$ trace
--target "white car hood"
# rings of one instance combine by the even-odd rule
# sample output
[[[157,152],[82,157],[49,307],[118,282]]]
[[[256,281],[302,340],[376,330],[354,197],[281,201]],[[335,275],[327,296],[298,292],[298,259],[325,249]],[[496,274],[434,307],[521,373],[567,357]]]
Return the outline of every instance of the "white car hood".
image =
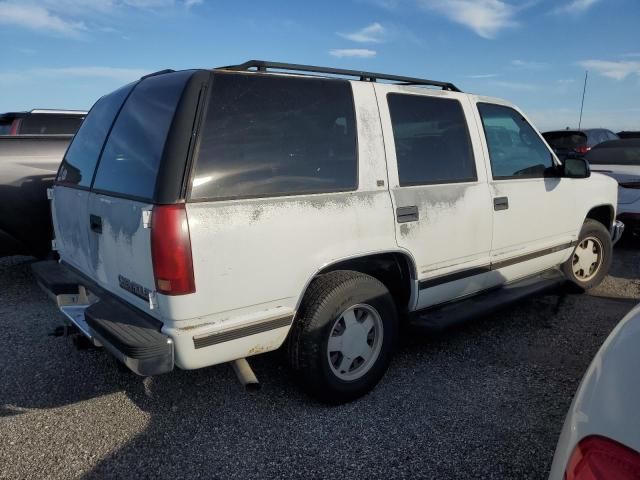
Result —
[[[591,171],[603,174],[609,176],[614,179],[619,183],[640,183],[640,166],[612,165],[599,165],[595,164],[591,166]],[[618,204],[629,204],[640,200],[640,189],[619,187],[618,196]]]

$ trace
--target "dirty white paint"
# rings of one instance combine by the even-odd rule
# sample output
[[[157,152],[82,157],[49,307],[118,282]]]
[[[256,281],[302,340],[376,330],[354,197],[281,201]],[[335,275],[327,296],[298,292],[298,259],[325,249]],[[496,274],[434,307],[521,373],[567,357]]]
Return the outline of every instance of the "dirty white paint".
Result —
[[[384,252],[400,252],[408,256],[415,268],[409,309],[416,309],[451,300],[558,265],[570,256],[570,249],[493,271],[419,291],[419,281],[477,267],[576,240],[586,214],[595,205],[616,205],[616,182],[596,174],[589,179],[532,179],[493,181],[486,143],[475,103],[480,98],[461,93],[352,81],[358,132],[358,188],[349,192],[190,203],[186,205],[192,248],[196,293],[178,296],[156,295],[157,305],[151,311],[148,302],[119,287],[118,274],[153,291],[154,285],[149,228],[144,228],[143,213],[152,205],[56,186],[53,203],[55,231],[61,257],[97,281],[100,285],[164,322],[163,332],[174,340],[176,364],[183,369],[198,368],[276,349],[287,338],[288,326],[200,349],[194,347],[193,336],[214,334],[278,317],[294,316],[307,285],[323,267],[344,259]],[[394,141],[386,95],[393,91],[457,99],[461,104],[468,124],[478,177],[476,181],[457,184],[399,187]],[[396,223],[396,207],[417,205],[420,221],[400,224]],[[90,231],[89,212],[103,217],[103,235]],[[509,210],[493,212],[493,197],[508,196]]]
[[[51,203],[54,234],[56,241],[57,251],[61,258],[85,274],[90,274],[89,266],[89,219],[88,206],[90,193],[89,191],[54,185]]]
[[[391,193],[394,207],[418,206],[419,221],[395,224],[397,244],[412,253],[416,260],[419,280],[436,277],[455,271],[487,265],[490,257],[493,213],[490,208],[491,198],[487,184],[482,145],[478,138],[472,107],[465,94],[414,87],[375,84],[380,111],[389,170]],[[469,125],[470,135],[476,165],[477,181],[438,185],[400,186],[392,124],[386,98],[389,93],[399,93],[452,99],[459,102]],[[452,283],[446,288],[442,287],[420,292],[417,308],[421,308],[479,291],[484,288],[484,276],[480,275],[474,278]]]

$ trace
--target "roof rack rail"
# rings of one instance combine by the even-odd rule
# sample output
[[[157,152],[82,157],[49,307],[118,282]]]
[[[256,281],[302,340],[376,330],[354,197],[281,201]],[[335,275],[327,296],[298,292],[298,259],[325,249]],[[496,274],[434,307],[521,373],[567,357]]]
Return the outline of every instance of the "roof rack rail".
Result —
[[[244,71],[250,71],[254,69],[259,72],[266,72],[271,69],[295,72],[305,72],[357,77],[362,81],[375,82],[379,80],[386,80],[396,82],[405,85],[423,85],[439,87],[445,90],[461,92],[455,85],[449,82],[445,82],[402,76],[352,70],[305,65],[284,63],[259,60],[251,60],[241,64],[221,67],[216,68],[221,70]]]

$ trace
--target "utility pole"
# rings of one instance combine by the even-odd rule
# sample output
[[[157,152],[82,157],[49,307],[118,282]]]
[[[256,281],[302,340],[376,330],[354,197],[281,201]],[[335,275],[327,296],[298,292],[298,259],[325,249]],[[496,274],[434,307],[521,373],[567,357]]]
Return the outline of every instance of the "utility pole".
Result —
[[[579,118],[579,122],[578,129],[582,128],[581,127],[581,124],[583,112],[584,102],[587,84],[588,75],[588,71],[589,70],[585,71],[585,77],[583,91],[581,104]]]

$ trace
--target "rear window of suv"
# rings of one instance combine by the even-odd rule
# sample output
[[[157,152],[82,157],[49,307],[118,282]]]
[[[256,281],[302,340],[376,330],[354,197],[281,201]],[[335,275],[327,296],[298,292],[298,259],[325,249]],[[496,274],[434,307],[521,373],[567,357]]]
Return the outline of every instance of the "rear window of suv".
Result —
[[[115,117],[134,84],[129,84],[99,99],[94,105],[78,131],[67,151],[58,173],[57,182],[68,185],[74,185],[89,188],[91,183],[96,164],[107,135]]]
[[[352,92],[349,82],[340,80],[300,78],[246,74],[216,74],[201,141],[192,184],[191,198],[198,200],[288,195],[356,190],[357,185],[357,158],[356,125]]]
[[[100,159],[93,188],[98,191],[149,200],[153,198],[158,170],[171,124],[180,98],[187,82],[194,72],[190,70],[149,77],[142,80],[128,97],[112,128]]]
[[[560,131],[558,132],[549,132],[543,133],[543,136],[551,147],[557,149],[574,149],[587,143],[587,136],[585,133],[577,131]]]

